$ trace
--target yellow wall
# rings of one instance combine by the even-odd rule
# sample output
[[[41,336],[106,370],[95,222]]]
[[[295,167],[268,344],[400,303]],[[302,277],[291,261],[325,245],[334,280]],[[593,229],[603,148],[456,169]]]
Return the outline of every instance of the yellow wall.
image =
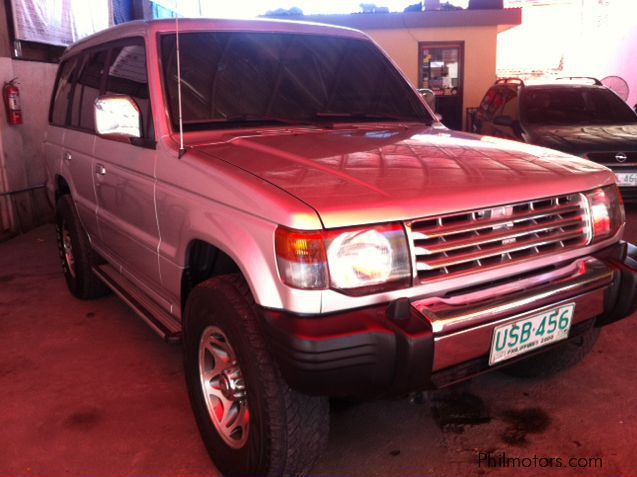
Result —
[[[482,26],[480,27],[445,28],[433,28],[370,30],[366,31],[388,54],[399,66],[414,86],[418,87],[418,42],[464,41],[464,88],[463,109],[469,107],[477,107],[488,89],[496,79],[496,55],[498,26]]]

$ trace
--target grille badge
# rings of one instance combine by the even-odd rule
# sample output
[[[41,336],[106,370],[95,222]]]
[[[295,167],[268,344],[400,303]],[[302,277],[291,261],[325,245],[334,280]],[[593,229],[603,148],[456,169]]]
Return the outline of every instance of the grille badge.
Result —
[[[627,156],[626,153],[622,152],[618,152],[617,154],[616,152],[615,158],[618,162],[622,163],[626,161],[627,160]]]
[[[513,213],[513,206],[505,206],[503,207],[496,207],[491,210],[491,219],[504,219],[512,217]],[[494,226],[494,229],[498,230],[499,229],[509,229],[514,226],[514,222],[507,222],[498,226]]]
[[[512,217],[513,213],[513,206],[505,206],[491,209],[491,219],[504,219]],[[493,229],[494,231],[503,230],[511,230],[514,226],[514,222],[510,221],[500,225],[494,226]],[[510,237],[502,240],[502,245],[507,245],[516,242],[516,238]]]

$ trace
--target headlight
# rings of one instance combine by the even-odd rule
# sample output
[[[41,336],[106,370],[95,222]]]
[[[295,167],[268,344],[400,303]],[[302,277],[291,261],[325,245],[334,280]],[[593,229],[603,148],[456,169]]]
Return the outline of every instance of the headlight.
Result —
[[[373,293],[408,286],[411,282],[411,261],[404,229],[401,223],[371,227],[363,227],[315,232],[301,232],[279,227],[276,232],[275,245],[280,276],[285,283],[294,287],[306,289],[324,289],[329,287],[350,294]]]
[[[625,222],[625,215],[622,197],[616,185],[611,185],[588,192],[586,195],[588,201],[590,213],[590,226],[592,242],[596,242],[613,236]]]
[[[405,234],[402,226],[398,224],[372,228],[365,228],[342,231],[330,231],[326,233],[327,255],[331,287],[340,290],[352,290],[365,288],[369,292],[373,291],[369,287],[377,288],[378,285],[392,284],[392,288],[408,285],[411,278],[411,267]],[[387,289],[385,285],[379,289]]]

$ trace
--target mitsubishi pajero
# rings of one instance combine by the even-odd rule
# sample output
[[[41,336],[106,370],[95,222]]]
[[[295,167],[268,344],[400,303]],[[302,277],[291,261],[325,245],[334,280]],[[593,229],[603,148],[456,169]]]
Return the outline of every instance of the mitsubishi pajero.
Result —
[[[370,397],[400,395],[447,386],[489,370],[502,369],[521,375],[542,375],[574,363],[593,346],[601,327],[632,314],[635,307],[636,268],[634,247],[622,241],[624,213],[614,174],[604,167],[563,153],[506,140],[450,131],[438,122],[420,94],[368,36],[352,29],[279,21],[180,20],[178,34],[173,20],[128,23],[92,36],[71,46],[62,58],[51,101],[50,122],[44,146],[50,195],[56,204],[58,242],[64,275],[72,295],[82,299],[97,297],[110,288],[165,339],[182,341],[188,391],[201,434],[216,466],[226,475],[303,475],[311,469],[328,438],[328,397]]]

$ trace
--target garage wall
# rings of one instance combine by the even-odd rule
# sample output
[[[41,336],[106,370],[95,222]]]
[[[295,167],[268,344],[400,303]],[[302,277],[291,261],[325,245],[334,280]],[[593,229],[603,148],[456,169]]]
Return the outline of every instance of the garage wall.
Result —
[[[633,60],[637,55],[637,12],[635,0],[616,0],[601,2],[588,1],[545,4],[541,3],[525,5],[523,9],[523,21],[521,25],[499,35],[498,70],[502,76],[514,75],[550,81],[556,77],[565,76],[590,76],[601,79],[607,76],[620,76],[627,82],[630,89],[628,104],[632,106],[637,102],[637,72]]]
[[[4,9],[0,9],[0,39],[0,83],[0,87],[7,81],[18,77],[24,124],[13,126],[7,124],[4,103],[0,107],[0,193],[26,189],[43,184],[45,180],[44,164],[40,152],[42,143],[48,122],[48,112],[49,100],[58,64],[15,60],[9,57],[8,35]],[[7,197],[0,197],[0,239],[12,232],[24,231],[50,218],[51,210],[47,203],[43,189],[11,195]]]
[[[619,76],[627,82],[629,89],[628,103],[632,108],[637,102],[637,69],[633,61],[637,56],[637,5],[634,0],[612,0],[614,1],[602,6],[587,5],[588,9],[583,11],[583,19],[580,33],[577,37],[577,42],[565,55],[565,67],[569,74],[591,76],[601,79],[607,76]]]
[[[445,28],[396,29],[386,30],[365,30],[369,35],[382,47],[404,72],[413,85],[418,87],[418,42],[435,42],[464,41],[464,101],[463,108],[478,106],[488,88],[495,80],[498,26],[480,26],[482,27]]]
[[[0,57],[6,57],[10,56],[10,45],[9,36],[7,33],[8,24],[7,23],[7,13],[6,9],[3,4],[0,8],[0,32],[3,35],[0,35]]]
[[[607,50],[613,53],[612,58],[608,64],[605,72],[610,75],[618,75],[628,82],[629,90],[629,96],[627,102],[632,107],[637,106],[637,70],[631,60],[637,57],[637,19],[631,18],[636,25],[632,28],[624,31],[620,39],[613,45],[611,50]]]

